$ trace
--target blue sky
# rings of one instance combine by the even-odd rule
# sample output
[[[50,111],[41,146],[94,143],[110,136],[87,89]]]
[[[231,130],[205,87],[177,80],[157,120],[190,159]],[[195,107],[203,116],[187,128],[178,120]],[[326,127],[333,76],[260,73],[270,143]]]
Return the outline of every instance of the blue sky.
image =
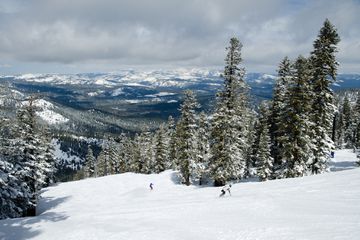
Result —
[[[237,36],[243,44],[243,63],[248,72],[275,72],[279,61],[286,55],[293,59],[300,54],[307,56],[325,18],[329,18],[338,30],[342,40],[339,45],[338,60],[340,64],[339,72],[350,73],[360,73],[360,1],[350,0],[318,0],[314,1],[286,0],[196,0],[192,1],[178,0],[144,0],[140,1],[108,0],[95,1],[89,0],[0,0],[0,74],[35,73],[45,73],[49,72],[64,73],[116,71],[129,68],[148,69],[196,67],[211,68],[222,68],[225,54],[225,48],[230,37]]]

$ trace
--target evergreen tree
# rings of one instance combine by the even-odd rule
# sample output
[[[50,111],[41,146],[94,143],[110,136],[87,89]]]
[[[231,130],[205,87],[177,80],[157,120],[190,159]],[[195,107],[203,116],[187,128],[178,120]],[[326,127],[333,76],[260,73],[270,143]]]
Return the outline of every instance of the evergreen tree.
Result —
[[[268,110],[267,110],[265,105],[262,104],[260,108],[260,115],[258,132],[259,138],[258,145],[256,149],[254,158],[256,159],[257,170],[257,174],[262,182],[270,179],[273,173],[273,159],[271,155],[270,148],[270,139],[268,123]]]
[[[142,167],[141,173],[144,173],[149,174],[154,172],[154,161],[155,163],[154,154],[155,156],[154,151],[153,145],[154,147],[153,141],[153,137],[150,131],[147,130],[141,134],[141,161],[143,162]]]
[[[287,121],[285,122],[286,134],[283,138],[283,147],[281,151],[281,158],[285,160],[285,166],[281,169],[284,173],[284,177],[293,177],[304,176],[307,172],[307,164],[312,163],[313,157],[311,153],[314,148],[313,143],[311,140],[311,129],[314,127],[309,117],[312,110],[311,111],[312,98],[310,81],[311,79],[311,73],[308,60],[301,56],[296,61],[294,65],[294,72],[290,87],[289,88],[289,102],[286,107],[287,109],[285,112]]]
[[[166,168],[167,157],[166,146],[165,126],[162,124],[158,130],[155,135],[155,165],[154,167],[155,173],[159,173],[165,170]]]
[[[86,156],[86,164],[85,169],[87,178],[88,177],[97,177],[96,159],[95,158],[93,154],[93,153],[92,149],[90,145],[88,145],[88,150]]]
[[[180,107],[181,115],[178,126],[178,161],[180,172],[182,178],[182,182],[187,185],[190,185],[191,179],[193,172],[194,168],[196,168],[196,132],[197,128],[195,111],[199,106],[196,100],[195,95],[192,91],[188,90],[184,92],[184,100]]]
[[[108,143],[105,139],[102,145],[102,149],[98,156],[97,161],[97,165],[96,165],[98,176],[106,176],[110,174],[110,169],[109,152],[109,148]]]
[[[275,169],[277,169],[284,164],[284,160],[281,157],[280,149],[282,148],[284,144],[282,140],[287,133],[285,131],[285,127],[284,122],[287,120],[283,118],[286,117],[284,112],[288,101],[288,87],[290,83],[292,74],[291,61],[286,56],[281,62],[279,66],[278,73],[278,77],[275,84],[273,95],[271,119],[270,131],[272,146],[271,150],[274,161]]]
[[[355,126],[354,131],[354,145],[356,148],[360,148],[360,90],[358,93],[356,104],[354,108],[354,119],[353,121]]]
[[[119,146],[115,141],[113,138],[109,138],[108,143],[108,151],[109,157],[108,155],[109,165],[109,174],[117,174],[121,172],[120,169],[120,165],[122,164],[119,151]]]
[[[0,219],[11,218],[26,216],[28,207],[32,203],[28,200],[30,200],[32,196],[29,189],[27,184],[25,184],[13,174],[13,165],[8,161],[0,157]]]
[[[213,115],[211,134],[211,143],[210,147],[212,156],[210,162],[211,173],[215,186],[223,186],[228,180],[242,178],[245,174],[246,162],[243,145],[248,144],[243,133],[245,120],[246,93],[247,87],[244,81],[244,69],[239,66],[242,60],[241,55],[241,51],[242,45],[237,38],[230,38],[230,46],[225,49],[228,51],[225,61],[224,80],[224,90],[218,93],[217,104],[215,111]]]
[[[251,170],[255,165],[253,160],[253,154],[255,145],[254,145],[256,137],[256,129],[258,128],[256,124],[256,118],[255,114],[251,113],[252,114],[249,114],[248,122],[249,126],[248,131],[246,138],[248,143],[248,145],[246,149],[244,149],[245,158],[246,160],[244,177],[247,178],[251,177],[253,176],[253,172]]]
[[[323,26],[320,30],[319,34],[313,45],[314,49],[311,54],[311,61],[313,73],[313,77],[312,80],[314,95],[312,110],[313,111],[312,118],[312,122],[314,122],[314,130],[313,139],[316,146],[314,149],[314,160],[311,165],[312,171],[314,173],[321,173],[327,170],[327,164],[329,160],[330,153],[333,149],[333,143],[329,135],[330,130],[332,123],[334,110],[333,101],[333,93],[330,87],[332,83],[336,80],[338,62],[336,62],[335,55],[337,51],[336,46],[339,42],[340,38],[335,28],[328,19],[326,19]]]
[[[168,161],[166,164],[166,169],[175,168],[176,163],[176,154],[177,156],[176,147],[176,127],[174,118],[171,116],[169,116],[167,124],[166,138],[167,148],[167,157]]]
[[[345,96],[342,108],[342,114],[341,112],[343,126],[344,138],[344,143],[348,146],[346,147],[350,147],[353,145],[354,139],[354,135],[352,127],[352,118],[351,107],[350,102],[347,96]]]
[[[116,147],[116,152],[118,159],[118,166],[117,173],[123,173],[128,171],[129,169],[129,163],[131,162],[130,158],[132,145],[130,139],[125,135],[127,134],[122,133],[120,136],[119,141],[119,145],[117,149]]]
[[[138,134],[137,133],[134,137],[134,138],[129,144],[130,149],[129,170],[135,172],[135,173],[139,173],[141,172],[143,163],[141,157],[141,136]]]
[[[50,185],[51,183],[55,182],[55,176],[56,168],[55,164],[54,147],[51,141],[50,133],[48,129],[44,128],[40,133],[40,144],[39,148],[43,150],[42,151],[40,157],[40,169],[42,169],[42,172],[40,178],[41,185],[42,187],[46,187]]]
[[[44,156],[45,152],[44,145],[39,134],[36,119],[36,113],[35,98],[32,97],[18,110],[17,115],[18,125],[15,127],[17,128],[15,132],[17,136],[14,143],[13,162],[14,160],[14,176],[21,181],[23,181],[28,187],[30,197],[28,206],[26,207],[26,215],[31,216],[36,215],[36,206],[39,191],[44,184],[44,179],[46,179],[46,160]]]
[[[209,125],[206,114],[203,112],[201,112],[199,118],[198,122],[197,141],[197,154],[196,167],[194,170],[194,174],[195,178],[199,180],[199,185],[203,185],[202,184],[206,175],[206,171],[208,167],[208,162],[210,157],[209,140]]]
[[[344,128],[345,124],[344,116],[342,111],[339,111],[335,116],[335,126],[333,126],[335,129],[335,141],[337,148],[343,149],[342,148],[344,147],[345,137],[345,132]]]

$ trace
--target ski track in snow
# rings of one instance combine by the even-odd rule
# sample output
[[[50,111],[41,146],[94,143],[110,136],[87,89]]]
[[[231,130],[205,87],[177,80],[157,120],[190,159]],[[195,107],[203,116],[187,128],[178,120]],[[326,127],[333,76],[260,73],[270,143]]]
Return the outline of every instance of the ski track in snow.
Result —
[[[218,197],[221,188],[177,185],[175,172],[169,171],[156,175],[146,175],[129,173],[60,184],[44,189],[37,209],[39,216],[28,218],[5,220],[0,221],[0,240],[36,239],[41,240],[75,240],[115,239],[138,240],[154,239],[159,240],[213,239],[224,240],[292,240],[297,239],[301,240],[360,239],[360,168],[344,171],[337,171],[350,168],[350,163],[356,161],[355,154],[348,150],[338,150],[330,165],[336,172],[300,178],[269,181],[264,183],[252,182],[234,184],[232,188],[232,196]],[[150,181],[154,183],[154,191],[149,190]]]

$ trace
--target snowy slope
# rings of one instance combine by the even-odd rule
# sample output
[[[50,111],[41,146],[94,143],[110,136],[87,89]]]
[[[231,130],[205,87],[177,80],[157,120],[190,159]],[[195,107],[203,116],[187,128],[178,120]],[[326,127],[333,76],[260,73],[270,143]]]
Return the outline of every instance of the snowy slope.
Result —
[[[36,108],[37,108],[36,114],[43,120],[47,123],[51,125],[55,124],[59,124],[68,122],[69,120],[60,114],[54,111],[56,108],[52,103],[43,99],[36,99],[34,103]],[[20,104],[24,105],[28,105],[29,103],[28,101],[24,101]]]
[[[137,240],[154,239],[158,240],[185,239],[207,240],[212,239],[242,239],[286,240],[299,239],[315,240],[342,239],[360,239],[360,168],[355,169],[302,178],[271,181],[263,183],[252,182],[235,184],[232,189],[232,196],[218,197],[220,189],[212,187],[188,187],[177,184],[176,174],[170,170],[158,175],[144,175],[130,173],[61,184],[47,189],[43,192],[38,211],[40,215],[36,217],[0,221],[0,239],[32,239],[75,240],[116,239]],[[156,185],[152,192],[147,188],[150,181]],[[337,158],[346,157],[348,153],[339,153]],[[345,163],[347,159],[340,160]]]
[[[347,149],[337,150],[334,156],[335,157],[331,159],[330,166],[330,170],[333,171],[339,171],[351,169],[356,167],[357,166],[356,162],[359,160],[356,158],[356,154],[352,151],[354,150]]]

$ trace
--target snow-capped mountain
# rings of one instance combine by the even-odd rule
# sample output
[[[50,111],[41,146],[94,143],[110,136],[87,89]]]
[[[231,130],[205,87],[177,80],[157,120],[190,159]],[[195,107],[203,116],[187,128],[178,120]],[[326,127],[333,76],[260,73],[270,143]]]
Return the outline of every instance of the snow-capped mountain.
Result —
[[[26,74],[14,76],[6,76],[8,77],[12,77],[16,80],[40,83],[49,83],[57,85],[99,85],[108,87],[121,86],[131,86],[164,87],[182,87],[206,80],[209,81],[218,81],[220,76],[220,71],[213,71],[197,69],[184,70],[180,69],[181,70],[151,71],[147,71],[125,70],[114,73],[95,73],[73,74]]]
[[[195,68],[195,69],[156,70],[149,71],[129,70],[124,70],[116,72],[106,73],[92,73],[70,74],[26,74],[10,76],[4,76],[0,77],[0,81],[11,80],[11,82],[18,83],[38,85],[49,85],[61,87],[71,86],[94,87],[102,88],[96,91],[87,91],[87,96],[97,96],[108,92],[113,96],[117,96],[121,94],[124,87],[129,88],[134,88],[167,89],[171,88],[182,89],[195,89],[215,91],[221,87],[223,81],[221,77],[221,71],[217,70],[208,70]],[[270,91],[266,91],[266,95],[271,95],[271,88],[277,78],[275,74],[260,73],[247,73],[244,77],[254,92],[260,89]],[[339,74],[337,81],[334,85],[334,89],[360,86],[360,75],[354,74]]]

